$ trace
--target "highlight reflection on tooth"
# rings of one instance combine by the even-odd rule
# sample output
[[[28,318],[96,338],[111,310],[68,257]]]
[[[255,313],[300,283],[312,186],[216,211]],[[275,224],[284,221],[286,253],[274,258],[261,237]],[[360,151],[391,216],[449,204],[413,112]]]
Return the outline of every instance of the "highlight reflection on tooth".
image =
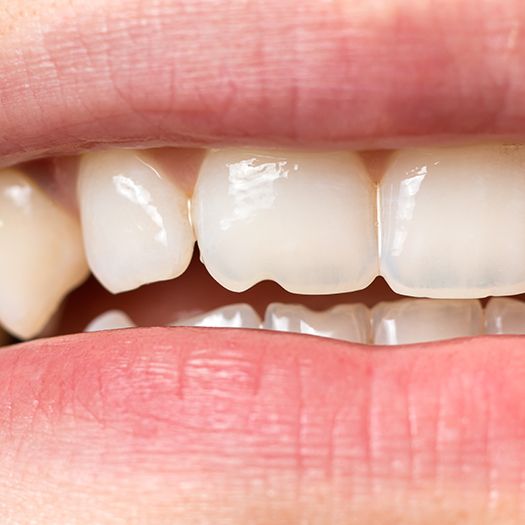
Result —
[[[313,311],[301,305],[273,303],[266,310],[263,328],[273,330],[294,332],[327,337],[361,343],[368,343],[370,339],[370,315],[367,307],[361,304],[342,304],[322,312]]]
[[[211,275],[226,288],[235,291],[242,291],[265,279],[275,280],[290,292],[308,294],[326,294],[365,288],[377,274],[377,258],[375,190],[359,157],[351,152],[335,152],[253,151],[241,149],[224,149],[209,152],[203,163],[192,200],[192,216],[203,261]]]
[[[525,303],[519,300],[510,298],[498,298],[491,298],[485,309],[486,333],[491,334],[525,334]]]
[[[89,323],[84,330],[84,332],[91,332],[135,327],[136,326],[126,313],[120,310],[108,310],[98,316]]]
[[[261,324],[261,319],[255,310],[249,304],[233,304],[215,309],[204,314],[180,321],[171,325],[176,326],[214,327],[246,328],[259,328]]]
[[[21,338],[30,338],[42,330],[68,292],[87,278],[88,270],[83,251],[80,228],[77,221],[48,197],[35,183],[19,170],[9,169],[0,172],[0,271],[0,322],[11,333]]]
[[[394,291],[405,295],[439,298],[478,298],[490,295],[508,295],[525,291],[525,146],[492,145],[456,148],[417,149],[401,151],[395,154],[380,184],[381,248],[380,272]]]
[[[136,288],[146,283],[174,278],[183,273],[190,262],[195,240],[189,219],[188,197],[152,159],[141,152],[128,150],[114,150],[87,154],[82,160],[79,171],[78,194],[86,252],[90,267],[97,278],[109,291],[116,293]]]
[[[478,300],[443,300],[421,299],[407,299],[397,301],[380,303],[372,309],[373,343],[380,345],[390,345],[407,344],[453,338],[457,337],[481,335],[484,330],[484,323],[482,306]]]

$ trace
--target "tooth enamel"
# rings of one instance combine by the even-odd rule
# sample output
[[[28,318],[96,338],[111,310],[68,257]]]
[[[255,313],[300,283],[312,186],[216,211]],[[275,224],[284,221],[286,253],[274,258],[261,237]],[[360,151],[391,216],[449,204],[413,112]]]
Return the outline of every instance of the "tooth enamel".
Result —
[[[421,299],[406,299],[393,302],[380,303],[372,309],[373,343],[380,345],[389,345],[406,344],[438,340],[464,336],[473,336],[482,334],[484,327],[483,312],[480,302],[476,300],[443,300]]]
[[[245,328],[259,328],[261,324],[261,319],[253,308],[247,304],[234,304],[218,308],[204,314],[187,319],[173,324],[172,326],[218,327]]]
[[[0,248],[2,255],[0,259],[0,322],[9,332],[23,339],[32,337],[42,330],[68,292],[87,278],[88,270],[83,250],[80,227],[76,220],[56,204],[33,182],[20,171],[9,169],[0,172]]]
[[[151,158],[140,152],[128,150],[113,150],[88,154],[82,159],[79,172],[78,192],[85,246],[89,265],[100,282],[111,292],[116,293],[136,288],[146,283],[174,278],[183,273],[189,264],[195,240],[189,219],[188,198],[176,185],[165,172],[154,164]]]
[[[226,288],[235,291],[244,291],[261,280],[270,279],[276,281],[289,291],[306,294],[326,294],[365,288],[377,274],[377,256],[375,190],[358,155],[347,152],[317,153],[282,151],[249,151],[241,149],[225,149],[209,152],[202,166],[192,201],[192,216],[203,261],[211,275]]]
[[[399,152],[395,155],[380,185],[381,233],[381,273],[396,292],[406,295],[442,298],[470,298],[514,294],[525,290],[525,157],[525,147],[500,145],[454,148],[408,150]]]
[[[116,329],[128,328],[136,326],[126,313],[120,310],[109,310],[99,315],[88,324],[84,330],[84,332],[92,332]]]
[[[485,309],[486,332],[490,334],[525,334],[525,303],[517,299],[505,298],[492,298],[488,303]]]
[[[302,333],[339,339],[361,343],[368,343],[370,339],[370,315],[368,310],[363,304],[345,304],[336,306],[323,312],[315,312],[301,305],[271,303],[266,310],[263,328],[273,330]]]

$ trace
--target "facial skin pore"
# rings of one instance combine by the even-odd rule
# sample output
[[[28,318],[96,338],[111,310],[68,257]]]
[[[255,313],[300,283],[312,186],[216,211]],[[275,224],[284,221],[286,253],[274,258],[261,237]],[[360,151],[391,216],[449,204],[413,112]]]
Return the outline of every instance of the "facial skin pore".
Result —
[[[246,333],[173,328],[72,336],[0,349],[0,522],[7,524],[235,524],[435,524],[509,525],[524,523],[525,367],[521,337],[465,340],[409,348],[369,350],[356,345],[320,340],[304,345],[301,336],[261,333],[253,345]],[[255,144],[312,147],[376,148],[497,138],[522,141],[525,122],[525,3],[521,0],[249,0],[0,0],[0,166],[55,153],[76,152],[110,144],[160,146]]]

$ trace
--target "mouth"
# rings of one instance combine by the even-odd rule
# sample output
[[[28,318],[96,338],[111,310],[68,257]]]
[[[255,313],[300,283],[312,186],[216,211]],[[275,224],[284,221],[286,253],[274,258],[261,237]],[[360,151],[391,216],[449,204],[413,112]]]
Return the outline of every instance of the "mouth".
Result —
[[[100,9],[109,18],[105,3],[96,1],[68,27],[60,16],[41,14],[44,32],[37,37],[23,27],[7,33],[0,57],[0,121],[5,139],[0,141],[0,323],[5,331],[0,361],[0,425],[8,451],[22,447],[34,463],[21,483],[40,483],[41,472],[50,468],[58,485],[64,481],[64,445],[71,473],[117,487],[126,475],[130,484],[104,502],[120,510],[122,494],[137,500],[133,512],[148,523],[139,491],[172,519],[181,511],[158,487],[175,487],[200,518],[227,501],[219,522],[261,514],[260,523],[301,522],[301,514],[332,524],[334,507],[343,523],[383,523],[393,515],[406,523],[445,523],[461,515],[475,524],[482,514],[497,524],[522,512],[525,411],[523,407],[525,310],[525,174],[523,37],[509,15],[500,14],[501,35],[489,27],[465,32],[465,20],[478,20],[475,3],[464,2],[458,8],[471,16],[456,21],[456,10],[445,6],[439,21],[393,1],[387,11],[342,5],[329,12],[312,5],[302,11],[291,1],[274,6],[286,16],[226,7],[208,25],[207,6],[185,11],[183,3],[142,13],[148,22],[117,31],[121,15],[88,41],[70,34],[91,35]],[[236,479],[254,484],[250,496],[239,500]],[[298,60],[297,49],[311,41],[325,44],[312,47],[308,60]],[[63,500],[65,520],[79,500],[70,495]],[[20,48],[30,71],[14,66]],[[254,28],[265,38],[239,40]],[[197,62],[188,49],[209,48]],[[234,500],[243,507],[242,516],[231,518]],[[269,43],[279,35],[282,52],[275,53]],[[271,497],[271,491],[285,492],[284,504]],[[13,452],[1,468],[15,468]],[[290,27],[290,8],[298,17]]]

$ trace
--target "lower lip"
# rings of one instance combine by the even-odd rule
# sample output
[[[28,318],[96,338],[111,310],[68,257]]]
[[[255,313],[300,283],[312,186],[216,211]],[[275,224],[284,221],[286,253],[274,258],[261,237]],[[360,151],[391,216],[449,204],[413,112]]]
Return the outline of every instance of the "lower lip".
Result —
[[[22,440],[26,450],[45,451],[31,460],[40,467],[65,456],[79,477],[135,475],[130,466],[143,473],[146,463],[169,477],[200,477],[202,482],[235,476],[237,480],[256,478],[259,471],[285,485],[297,478],[307,484],[332,484],[343,498],[359,494],[362,502],[391,486],[401,490],[429,489],[435,495],[469,490],[483,498],[489,489],[498,497],[510,497],[519,491],[525,451],[525,363],[524,339],[519,336],[497,336],[462,339],[401,347],[369,347],[309,336],[246,330],[187,328],[148,328],[67,336],[21,344],[0,350],[0,429],[10,429],[0,436],[4,457],[16,457]]]

